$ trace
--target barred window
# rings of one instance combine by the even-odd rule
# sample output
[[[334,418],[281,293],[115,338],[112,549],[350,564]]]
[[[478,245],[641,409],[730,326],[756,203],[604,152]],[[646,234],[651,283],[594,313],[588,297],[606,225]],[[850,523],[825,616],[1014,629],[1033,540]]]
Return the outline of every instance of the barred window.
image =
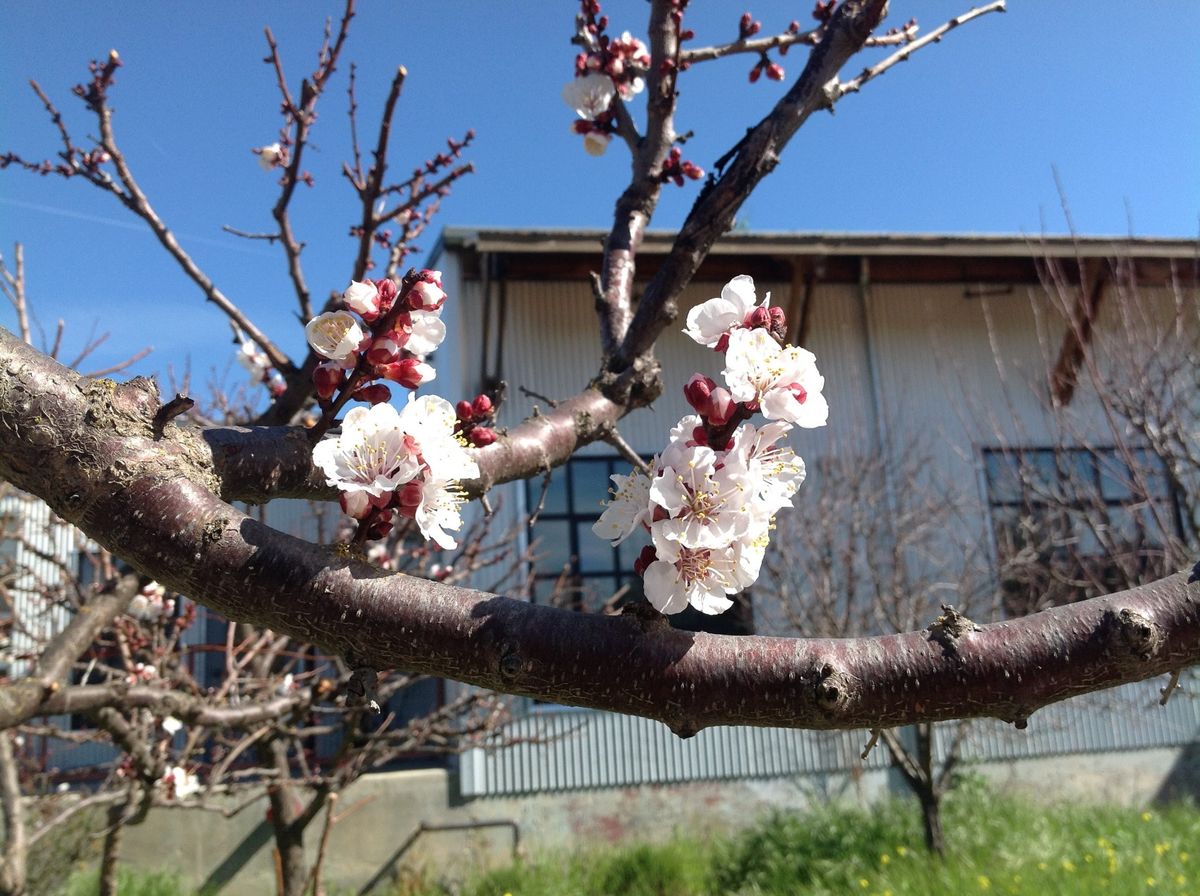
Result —
[[[1121,589],[1168,573],[1172,543],[1177,545],[1181,529],[1178,503],[1163,461],[1146,448],[1124,454],[1112,448],[1053,448],[983,449],[983,461],[1002,600],[1006,611],[1015,616]]]
[[[641,528],[616,547],[592,533],[591,527],[600,516],[609,493],[612,473],[629,474],[631,466],[627,459],[615,455],[577,457],[551,472],[549,481],[536,477],[525,482],[527,506],[532,514],[542,504],[529,531],[535,554],[535,601],[596,613],[610,603],[616,606],[644,597],[643,581],[634,571],[634,564],[644,546],[650,544],[650,535]],[[673,626],[684,630],[742,634],[753,633],[753,619],[747,595],[736,597],[734,607],[721,616],[706,616],[690,608],[669,618]]]

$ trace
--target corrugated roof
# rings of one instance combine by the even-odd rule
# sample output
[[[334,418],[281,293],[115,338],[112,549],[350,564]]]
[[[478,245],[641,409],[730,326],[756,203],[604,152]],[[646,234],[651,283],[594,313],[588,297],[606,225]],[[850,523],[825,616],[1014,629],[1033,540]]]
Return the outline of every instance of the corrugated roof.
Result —
[[[908,256],[1022,257],[1056,255],[1077,257],[1196,258],[1200,253],[1200,239],[1114,236],[1041,236],[1017,234],[919,234],[886,233],[740,232],[725,235],[714,247],[711,254],[854,256]],[[448,227],[443,230],[431,258],[448,249],[467,249],[479,252],[534,253],[572,253],[600,251],[607,232],[599,229],[545,228],[492,228]],[[676,235],[669,231],[651,231],[646,234],[641,251],[648,254],[665,253]]]

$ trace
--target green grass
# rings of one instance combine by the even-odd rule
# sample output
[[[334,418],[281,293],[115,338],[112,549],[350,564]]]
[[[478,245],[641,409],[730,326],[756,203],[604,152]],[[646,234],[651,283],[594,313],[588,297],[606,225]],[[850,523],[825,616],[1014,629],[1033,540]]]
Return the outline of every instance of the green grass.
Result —
[[[1035,896],[1090,896],[1094,894],[1200,894],[1200,814],[1194,806],[1180,805],[1148,810],[1072,805],[1046,810],[972,788],[947,800],[945,823],[949,848],[946,860],[933,859],[925,852],[915,804],[895,801],[868,810],[829,807],[805,814],[776,815],[753,828],[715,844],[683,841],[592,852],[586,855],[548,857],[495,871],[465,887],[466,896],[688,896],[707,893],[722,896],[942,896],[1020,894]]]
[[[1200,894],[1200,813],[1194,805],[1180,804],[1147,810],[1073,804],[1048,809],[993,793],[971,784],[947,799],[944,818],[949,852],[943,861],[925,853],[915,802],[888,801],[869,810],[829,806],[802,814],[779,814],[718,842],[676,839],[666,843],[545,856],[497,870],[467,884],[461,896],[848,896],[1010,896],[1091,896],[1095,894]],[[122,874],[121,896],[184,896],[185,892],[170,875]],[[435,874],[413,880],[377,896],[460,896],[431,882]],[[95,872],[74,877],[66,896],[95,894]]]
[[[136,872],[129,869],[121,868],[118,873],[118,889],[121,896],[185,896],[185,890],[176,876],[163,872]],[[64,896],[94,896],[98,891],[98,871],[92,871],[73,875],[64,892]]]

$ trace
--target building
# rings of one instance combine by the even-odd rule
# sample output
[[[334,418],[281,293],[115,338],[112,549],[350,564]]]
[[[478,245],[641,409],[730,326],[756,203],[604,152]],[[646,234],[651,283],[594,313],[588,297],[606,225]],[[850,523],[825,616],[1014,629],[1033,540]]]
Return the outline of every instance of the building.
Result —
[[[816,353],[831,411],[829,427],[795,432],[791,441],[813,471],[846,452],[901,455],[918,442],[940,484],[974,511],[961,525],[987,552],[987,563],[1005,579],[996,612],[1028,611],[1029,583],[1009,574],[1012,557],[1029,552],[1030,519],[1058,546],[1043,559],[1070,551],[1071,574],[1088,578],[1059,599],[1073,599],[1106,589],[1105,553],[1119,540],[1139,563],[1159,562],[1184,535],[1171,477],[1150,475],[1142,505],[1129,506],[1129,473],[1093,392],[1081,348],[1098,332],[1123,326],[1130,302],[1169,314],[1178,300],[1188,303],[1195,323],[1198,244],[1188,240],[865,234],[729,234],[715,248],[681,298],[680,327],[688,307],[714,296],[734,274],[747,274],[787,312],[791,339]],[[445,231],[429,265],[443,270],[449,338],[437,357],[439,393],[456,397],[504,389],[499,425],[513,425],[553,399],[573,395],[601,366],[589,273],[600,266],[603,232],[449,228]],[[856,766],[861,738],[727,728],[679,742],[656,722],[530,706],[526,733],[562,728],[573,735],[503,752],[472,751],[461,758],[461,795],[487,795],[697,779],[750,777]],[[496,527],[521,529],[540,557],[534,599],[561,598],[594,610],[620,589],[641,589],[631,567],[641,545],[633,539],[615,549],[590,533],[613,473],[630,468],[611,446],[597,442],[548,477],[500,487]],[[1040,734],[978,738],[969,753],[991,758],[1194,742],[1200,727],[1200,703],[1181,699],[1178,718],[1158,714],[1135,725],[1077,726],[1068,705]],[[618,427],[627,444],[645,458],[662,450],[668,429],[689,410],[681,386],[695,370],[720,378],[715,356],[671,328],[655,347],[667,389],[652,409],[632,413]],[[1093,483],[1108,527],[1099,539],[1076,519],[1051,508],[1048,499],[1080,476]],[[687,619],[715,630],[774,632],[772,615],[753,605],[731,619]],[[650,233],[638,254],[638,279],[652,276],[672,237]],[[796,497],[798,515],[820,484],[812,475]],[[1129,689],[1135,703],[1154,689]],[[535,525],[522,525],[540,504]]]

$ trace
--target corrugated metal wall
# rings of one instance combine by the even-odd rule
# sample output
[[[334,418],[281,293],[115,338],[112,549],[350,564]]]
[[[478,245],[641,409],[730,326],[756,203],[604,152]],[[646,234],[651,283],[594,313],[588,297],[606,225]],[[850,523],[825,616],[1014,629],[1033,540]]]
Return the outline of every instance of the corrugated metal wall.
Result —
[[[661,723],[635,717],[580,710],[553,710],[532,714],[505,727],[496,749],[475,748],[460,757],[460,792],[465,798],[707,780],[726,780],[806,776],[888,767],[888,753],[880,745],[863,760],[859,758],[869,735],[866,731],[830,732],[719,726],[682,741]],[[1024,732],[994,720],[975,721],[964,745],[963,756],[974,761],[1001,761],[1080,753],[1112,752],[1188,745],[1200,740],[1200,694],[1180,692],[1164,707],[1156,705],[1161,682],[1144,682],[1104,694],[1053,705],[1034,714]],[[943,760],[954,723],[943,723],[938,744],[939,761]]]

